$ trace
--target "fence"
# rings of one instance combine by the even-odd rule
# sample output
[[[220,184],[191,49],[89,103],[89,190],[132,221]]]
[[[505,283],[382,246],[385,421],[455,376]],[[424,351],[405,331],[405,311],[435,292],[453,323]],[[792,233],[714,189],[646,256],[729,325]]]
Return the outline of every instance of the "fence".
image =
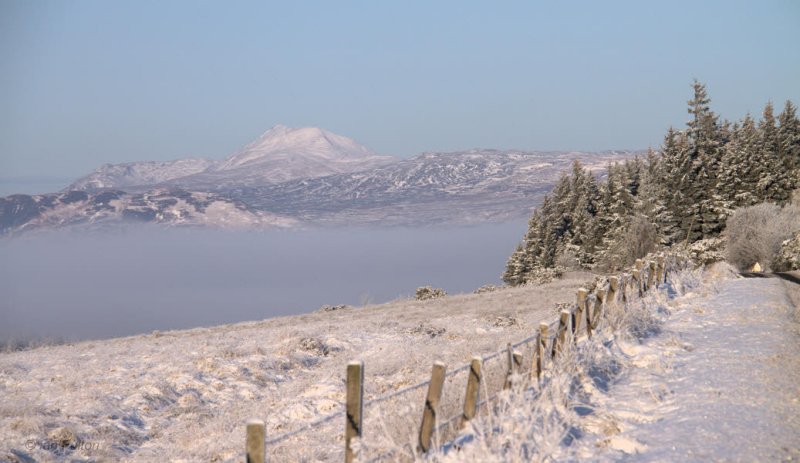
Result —
[[[338,459],[349,463],[355,460],[357,452],[352,444],[363,435],[365,425],[387,427],[386,417],[395,415],[410,404],[420,404],[421,418],[417,425],[408,420],[391,423],[392,432],[396,435],[416,435],[416,448],[407,447],[402,450],[411,455],[427,453],[437,442],[446,442],[456,437],[459,431],[483,409],[487,408],[500,391],[510,388],[515,380],[528,377],[531,385],[539,384],[548,364],[557,358],[567,344],[576,342],[584,335],[591,338],[605,312],[607,304],[626,303],[667,282],[678,261],[675,256],[656,255],[653,260],[637,260],[630,272],[606,277],[606,283],[594,289],[594,295],[582,287],[577,291],[576,302],[570,309],[560,311],[559,319],[550,323],[542,322],[536,333],[516,343],[509,343],[504,349],[482,357],[473,357],[470,363],[448,372],[445,363],[435,362],[432,367],[430,379],[368,401],[364,401],[364,363],[360,361],[349,362],[346,373],[346,400],[339,411],[323,417],[292,431],[267,439],[263,420],[249,420],[246,426],[246,462],[251,463],[262,463],[266,461],[268,448],[275,451],[272,456],[283,461],[279,445],[300,434],[315,430],[318,436],[329,436],[336,419],[344,420],[344,427]],[[377,455],[368,461],[379,461],[393,457],[397,450],[391,449]],[[481,391],[488,396],[481,401]]]

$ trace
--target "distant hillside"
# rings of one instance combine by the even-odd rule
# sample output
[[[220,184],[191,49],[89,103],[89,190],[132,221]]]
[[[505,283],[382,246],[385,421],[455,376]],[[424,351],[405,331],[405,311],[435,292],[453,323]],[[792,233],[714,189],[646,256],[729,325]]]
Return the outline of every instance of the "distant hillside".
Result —
[[[9,235],[36,229],[50,229],[67,226],[104,226],[131,221],[185,226],[256,227],[465,224],[516,219],[528,215],[571,162],[578,160],[596,175],[602,176],[610,163],[632,158],[636,151],[573,152],[529,152],[514,150],[501,151],[488,149],[446,153],[424,153],[406,160],[377,155],[351,139],[317,128],[294,129],[277,125],[238,152],[221,161],[190,159],[162,162],[141,162],[103,166],[60,193],[41,195],[15,195],[0,199],[0,234]]]
[[[268,130],[257,139],[221,161],[201,159],[185,159],[163,162],[137,162],[114,165],[105,165],[69,186],[66,190],[95,190],[111,188],[139,191],[156,187],[169,188],[179,187],[194,190],[215,190],[231,187],[256,186],[281,182],[299,178],[315,177],[367,169],[391,162],[394,158],[378,155],[351,139],[317,128],[294,128],[278,125]]]

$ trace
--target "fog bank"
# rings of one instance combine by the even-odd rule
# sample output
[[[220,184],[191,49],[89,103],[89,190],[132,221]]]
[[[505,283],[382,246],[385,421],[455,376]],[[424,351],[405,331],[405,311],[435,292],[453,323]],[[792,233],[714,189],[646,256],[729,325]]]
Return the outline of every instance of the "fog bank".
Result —
[[[196,327],[309,312],[325,304],[361,305],[412,296],[416,287],[428,284],[444,288],[450,293],[469,292],[486,283],[499,283],[505,262],[525,231],[525,222],[455,228],[353,229],[253,232],[228,232],[197,230],[139,229],[113,233],[56,233],[0,241],[0,342],[16,339],[50,337],[72,340],[113,337],[162,330]]]

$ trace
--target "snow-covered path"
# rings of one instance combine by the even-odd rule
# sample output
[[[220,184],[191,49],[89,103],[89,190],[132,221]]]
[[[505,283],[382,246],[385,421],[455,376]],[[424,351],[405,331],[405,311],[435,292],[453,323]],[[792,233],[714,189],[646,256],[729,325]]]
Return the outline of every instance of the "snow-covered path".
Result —
[[[629,368],[605,394],[596,394],[591,399],[596,412],[591,419],[603,421],[605,432],[585,435],[579,442],[578,456],[593,460],[654,461],[800,461],[800,327],[797,310],[786,296],[785,283],[777,279],[749,279],[734,278],[719,281],[714,289],[703,294],[689,294],[672,301],[661,331],[643,340],[640,345],[621,345],[629,360]]]

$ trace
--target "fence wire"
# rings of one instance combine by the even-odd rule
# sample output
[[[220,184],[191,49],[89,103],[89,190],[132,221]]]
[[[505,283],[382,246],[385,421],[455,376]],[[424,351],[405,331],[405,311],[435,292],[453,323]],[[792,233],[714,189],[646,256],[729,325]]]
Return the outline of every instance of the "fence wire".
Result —
[[[416,446],[429,379],[363,402],[363,423],[368,423],[360,452],[360,459],[369,462],[390,460],[395,461],[414,460],[417,451]],[[345,410],[344,405],[340,405],[338,411],[318,418],[296,429],[267,439],[266,444],[269,461],[341,461],[344,456],[344,432]],[[434,446],[438,447],[457,438],[461,422],[464,393],[470,368],[469,363],[446,372],[442,396],[437,411],[437,423],[434,435]],[[504,388],[509,369],[508,362],[508,347],[482,356],[480,397],[478,403],[478,415],[490,412],[489,408]],[[524,358],[517,374],[530,376],[539,337],[538,333],[510,345],[513,351],[519,350]],[[546,360],[558,334],[559,320],[548,322],[548,338],[545,344]],[[629,302],[640,298],[635,281],[620,282],[619,292],[626,291]],[[665,261],[665,273],[683,269],[689,265],[673,257]],[[595,297],[593,293],[587,300],[587,310],[593,310]],[[645,265],[639,278],[646,282],[649,270]],[[312,432],[313,442],[298,438]],[[602,286],[607,290],[608,286],[607,280]],[[574,311],[574,303],[569,310]],[[658,287],[661,281],[653,286]]]

